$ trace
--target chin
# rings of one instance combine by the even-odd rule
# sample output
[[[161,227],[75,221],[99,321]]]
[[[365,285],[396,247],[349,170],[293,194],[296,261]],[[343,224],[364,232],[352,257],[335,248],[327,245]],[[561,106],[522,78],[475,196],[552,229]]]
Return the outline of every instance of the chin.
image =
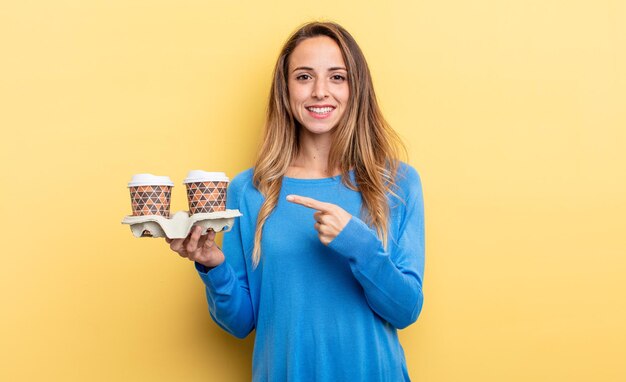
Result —
[[[328,127],[328,125],[319,126],[311,126],[301,125],[301,129],[302,128],[313,134],[323,134],[331,132],[336,126],[336,124],[333,124],[332,127]]]
[[[302,127],[310,133],[312,134],[319,135],[325,134],[330,132],[334,129],[332,128],[314,128]]]

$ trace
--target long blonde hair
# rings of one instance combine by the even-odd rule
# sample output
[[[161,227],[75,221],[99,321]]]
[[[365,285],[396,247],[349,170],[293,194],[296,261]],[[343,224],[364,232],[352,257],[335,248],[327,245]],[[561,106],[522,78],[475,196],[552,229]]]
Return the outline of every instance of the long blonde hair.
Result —
[[[301,127],[291,112],[288,87],[288,67],[290,55],[299,43],[306,39],[318,36],[327,36],[333,39],[339,47],[346,65],[350,95],[349,104],[343,116],[332,132],[332,143],[328,160],[328,169],[341,169],[342,181],[350,189],[361,192],[363,204],[362,214],[369,225],[374,227],[383,244],[387,247],[389,207],[386,194],[396,195],[394,191],[400,151],[406,154],[406,150],[398,136],[385,120],[377,102],[369,69],[363,54],[353,37],[340,25],[330,22],[312,22],[303,25],[288,39],[281,51],[275,66],[267,111],[264,136],[254,168],[253,184],[265,198],[258,215],[254,239],[253,262],[255,268],[260,262],[262,230],[266,220],[277,204],[283,177],[288,168],[299,152],[298,131]],[[352,184],[348,172],[354,168],[356,185]]]

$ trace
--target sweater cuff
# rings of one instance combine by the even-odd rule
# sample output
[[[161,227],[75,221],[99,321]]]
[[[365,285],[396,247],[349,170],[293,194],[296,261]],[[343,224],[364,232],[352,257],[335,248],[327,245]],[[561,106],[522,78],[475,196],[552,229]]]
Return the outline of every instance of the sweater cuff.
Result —
[[[225,260],[224,262],[217,266],[212,268],[209,268],[197,262],[194,262],[196,270],[203,281],[208,288],[214,291],[221,290],[228,287],[232,282],[235,277],[234,272]]]
[[[352,261],[359,259],[363,259],[369,254],[375,254],[382,250],[382,244],[372,229],[361,220],[353,216],[344,229],[327,245],[332,249]]]

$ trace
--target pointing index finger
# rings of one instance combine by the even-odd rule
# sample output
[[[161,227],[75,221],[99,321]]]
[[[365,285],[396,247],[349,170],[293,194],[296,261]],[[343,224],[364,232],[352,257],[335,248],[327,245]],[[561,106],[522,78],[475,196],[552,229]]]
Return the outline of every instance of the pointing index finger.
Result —
[[[296,195],[288,195],[287,200],[293,203],[302,205],[306,207],[310,208],[324,212],[329,212],[332,210],[333,204],[322,202],[309,197],[307,197]]]

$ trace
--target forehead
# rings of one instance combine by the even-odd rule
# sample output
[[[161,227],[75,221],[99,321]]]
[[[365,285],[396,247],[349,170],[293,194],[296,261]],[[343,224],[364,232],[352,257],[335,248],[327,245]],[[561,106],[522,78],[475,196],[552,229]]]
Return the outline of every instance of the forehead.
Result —
[[[339,47],[335,41],[329,37],[325,36],[316,36],[302,41],[298,44],[290,56],[289,61],[289,65],[290,71],[297,67],[302,66],[311,67],[315,69],[323,69],[340,66],[345,68],[345,64]]]

